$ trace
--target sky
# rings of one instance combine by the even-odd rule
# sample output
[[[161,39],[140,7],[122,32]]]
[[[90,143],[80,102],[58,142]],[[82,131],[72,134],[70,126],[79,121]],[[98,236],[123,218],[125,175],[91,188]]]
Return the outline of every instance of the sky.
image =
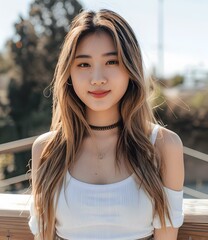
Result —
[[[208,72],[208,0],[79,0],[83,5],[85,9],[97,10],[101,8],[106,8],[116,11],[126,19],[132,27],[137,37],[141,48],[145,66],[145,69],[150,70],[155,66],[161,74],[167,77],[177,74],[184,74],[194,68],[203,68]],[[29,4],[34,0],[0,0],[1,4],[0,13],[0,51],[4,50],[4,45],[7,39],[11,38],[14,34],[14,24],[18,19],[19,14],[25,17],[28,17]],[[164,63],[163,67],[158,62],[158,42],[159,35],[158,30],[159,20],[159,6],[163,6],[163,47],[164,51],[163,55]]]

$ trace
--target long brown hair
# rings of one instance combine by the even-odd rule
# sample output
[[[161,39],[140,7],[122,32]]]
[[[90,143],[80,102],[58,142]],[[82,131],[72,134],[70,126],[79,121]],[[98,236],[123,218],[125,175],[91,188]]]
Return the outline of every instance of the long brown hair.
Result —
[[[119,156],[123,156],[128,160],[127,167],[136,174],[139,183],[147,193],[152,200],[155,207],[155,214],[158,214],[162,225],[165,226],[165,219],[166,215],[170,219],[167,200],[163,187],[161,177],[161,165],[160,160],[155,151],[154,147],[150,141],[151,123],[155,122],[151,107],[149,104],[148,85],[144,78],[141,51],[138,43],[132,29],[124,19],[113,11],[105,10],[100,10],[99,12],[87,11],[81,12],[73,21],[62,48],[55,72],[53,83],[53,114],[51,128],[53,132],[52,136],[47,143],[41,156],[41,160],[37,173],[36,181],[34,182],[33,191],[40,227],[42,231],[40,239],[53,239],[55,228],[55,216],[56,200],[66,174],[74,162],[86,132],[90,134],[90,129],[85,117],[85,107],[76,94],[71,84],[70,71],[70,66],[74,59],[77,46],[82,38],[88,34],[99,31],[103,31],[111,35],[118,52],[118,57],[125,67],[128,72],[130,80],[127,90],[120,102],[120,112],[123,124],[117,143],[116,154],[116,161],[119,162]]]

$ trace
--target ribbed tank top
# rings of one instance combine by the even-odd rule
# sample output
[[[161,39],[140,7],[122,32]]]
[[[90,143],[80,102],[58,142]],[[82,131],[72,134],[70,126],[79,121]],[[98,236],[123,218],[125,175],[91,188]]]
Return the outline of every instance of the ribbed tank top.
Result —
[[[60,193],[56,215],[57,220],[56,225],[57,235],[63,238],[73,240],[83,239],[88,240],[96,239],[123,240],[130,240],[142,238],[150,235],[153,233],[154,225],[159,224],[157,218],[153,219],[153,208],[151,200],[143,189],[139,187],[135,180],[134,174],[119,182],[115,183],[102,185],[86,183],[73,178],[68,171],[65,183],[62,188]],[[182,193],[165,188],[165,190],[169,196],[171,195],[177,196],[181,200]],[[151,136],[151,141],[154,145],[159,127],[157,124],[153,130]]]
[[[153,234],[154,228],[159,228],[161,227],[158,215],[153,218],[153,206],[151,200],[143,189],[136,183],[134,174],[119,182],[101,185],[86,183],[73,178],[68,171],[58,199],[56,214],[56,231],[57,235],[65,239],[76,240],[99,240],[103,239],[108,240],[133,240],[145,237]],[[170,210],[171,218],[174,227],[180,227],[183,221],[182,207],[183,191],[174,191],[164,187],[166,193],[170,204]],[[151,136],[151,142],[154,144],[159,127],[157,124],[153,130]],[[30,227],[32,229],[35,224],[31,219]],[[167,220],[166,225],[170,227],[170,223]]]

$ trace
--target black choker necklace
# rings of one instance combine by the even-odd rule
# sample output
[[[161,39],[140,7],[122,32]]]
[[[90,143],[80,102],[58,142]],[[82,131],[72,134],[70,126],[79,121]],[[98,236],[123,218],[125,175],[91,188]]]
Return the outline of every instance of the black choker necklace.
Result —
[[[120,119],[119,121],[111,125],[105,126],[99,126],[89,125],[92,130],[94,130],[103,131],[108,130],[121,126],[121,122],[122,122]]]

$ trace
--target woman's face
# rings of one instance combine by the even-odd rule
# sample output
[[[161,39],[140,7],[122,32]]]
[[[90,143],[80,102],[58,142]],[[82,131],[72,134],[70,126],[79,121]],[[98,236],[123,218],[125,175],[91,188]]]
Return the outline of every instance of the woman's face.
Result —
[[[125,93],[127,89],[129,81],[129,76],[126,70],[123,65],[119,62],[116,48],[112,39],[110,35],[104,32],[100,32],[98,33],[94,33],[87,35],[82,39],[77,47],[75,58],[72,64],[71,69],[71,76],[73,88],[77,95],[86,106],[86,111],[90,112],[91,111],[104,111],[109,113],[114,110],[118,111],[119,102]]]

